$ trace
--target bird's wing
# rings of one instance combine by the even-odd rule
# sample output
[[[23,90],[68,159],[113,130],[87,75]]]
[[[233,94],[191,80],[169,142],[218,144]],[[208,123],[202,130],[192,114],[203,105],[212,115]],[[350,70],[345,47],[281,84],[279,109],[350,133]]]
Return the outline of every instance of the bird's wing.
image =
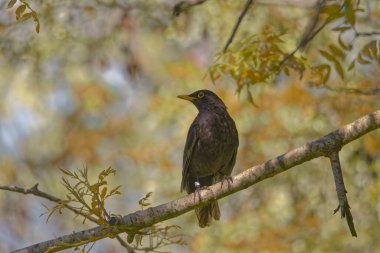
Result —
[[[182,183],[181,181],[181,191],[185,189],[187,190],[189,186],[189,173],[192,156],[199,138],[198,139],[197,129],[197,125],[193,123],[190,127],[188,133],[184,151],[183,158]]]
[[[235,144],[232,153],[232,155],[228,161],[228,162],[217,174],[216,181],[214,182],[217,182],[221,180],[226,176],[230,176],[232,172],[234,166],[236,162],[237,152],[239,144],[239,142],[237,130],[234,130],[232,133],[232,139],[235,139],[236,141],[236,146]]]
[[[236,161],[237,153],[238,148],[239,144],[238,134],[236,128],[235,129],[233,132],[233,138],[236,139],[236,145],[233,151],[232,157],[231,158],[227,166],[228,169],[227,174],[228,176],[231,175],[232,171]]]

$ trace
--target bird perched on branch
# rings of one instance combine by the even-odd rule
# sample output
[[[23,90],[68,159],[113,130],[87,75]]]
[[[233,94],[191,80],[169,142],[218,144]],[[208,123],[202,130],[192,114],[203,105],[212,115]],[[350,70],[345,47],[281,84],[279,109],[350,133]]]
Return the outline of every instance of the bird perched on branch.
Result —
[[[181,95],[177,97],[191,102],[195,105],[199,112],[189,129],[183,155],[183,164],[181,190],[186,190],[188,194],[192,193],[200,189],[200,187],[206,187],[222,180],[227,180],[229,184],[232,179],[230,176],[236,160],[236,156],[239,143],[237,130],[234,121],[227,112],[227,108],[221,99],[215,94],[208,90],[200,90],[188,95]],[[220,217],[220,209],[216,200],[206,206],[195,209],[200,227],[209,226],[213,218],[218,221]]]

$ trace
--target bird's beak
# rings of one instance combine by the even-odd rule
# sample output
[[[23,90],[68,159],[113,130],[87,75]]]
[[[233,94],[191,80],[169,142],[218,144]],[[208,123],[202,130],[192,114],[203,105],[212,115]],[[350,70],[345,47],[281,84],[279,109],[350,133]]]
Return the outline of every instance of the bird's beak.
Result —
[[[187,95],[178,95],[177,97],[181,99],[188,100],[188,101],[192,101],[196,99],[197,98]]]

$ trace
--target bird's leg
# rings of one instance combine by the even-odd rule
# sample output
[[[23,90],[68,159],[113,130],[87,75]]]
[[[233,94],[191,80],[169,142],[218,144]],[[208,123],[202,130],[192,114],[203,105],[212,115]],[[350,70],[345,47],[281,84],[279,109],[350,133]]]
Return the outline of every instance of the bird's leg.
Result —
[[[207,187],[209,186],[201,186],[200,182],[199,181],[198,176],[197,179],[194,183],[195,188],[194,195],[194,201],[195,203],[195,199],[196,195],[198,195],[199,201],[202,202],[202,200],[200,192],[201,190],[205,190],[206,189],[211,192],[211,193],[214,197],[214,194],[212,190]],[[215,200],[215,197],[214,198]]]
[[[227,182],[229,191],[231,188],[231,184],[233,183],[233,179],[232,176],[228,176],[223,174],[224,173],[219,172],[223,177],[223,179],[221,181],[221,188],[223,188],[223,185],[226,180]]]
[[[201,196],[200,194],[201,186],[199,181],[197,177],[197,179],[194,183],[195,188],[194,195],[194,203],[195,201],[196,194],[198,194],[199,201],[201,202]]]

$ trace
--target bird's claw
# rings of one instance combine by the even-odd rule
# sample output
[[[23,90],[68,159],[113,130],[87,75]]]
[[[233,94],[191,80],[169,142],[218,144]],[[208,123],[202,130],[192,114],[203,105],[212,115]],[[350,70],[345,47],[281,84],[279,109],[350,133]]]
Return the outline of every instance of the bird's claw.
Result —
[[[199,193],[203,190],[207,190],[210,191],[213,196],[214,196],[214,194],[212,190],[207,186],[202,186],[198,183],[200,182],[195,182],[194,200],[195,203],[196,194],[197,195],[198,195],[199,202],[202,202],[201,194]]]
[[[230,176],[224,176],[221,182],[221,188],[223,188],[223,185],[225,181],[227,181],[228,187],[228,189],[231,189],[231,185],[233,184],[233,178]]]

